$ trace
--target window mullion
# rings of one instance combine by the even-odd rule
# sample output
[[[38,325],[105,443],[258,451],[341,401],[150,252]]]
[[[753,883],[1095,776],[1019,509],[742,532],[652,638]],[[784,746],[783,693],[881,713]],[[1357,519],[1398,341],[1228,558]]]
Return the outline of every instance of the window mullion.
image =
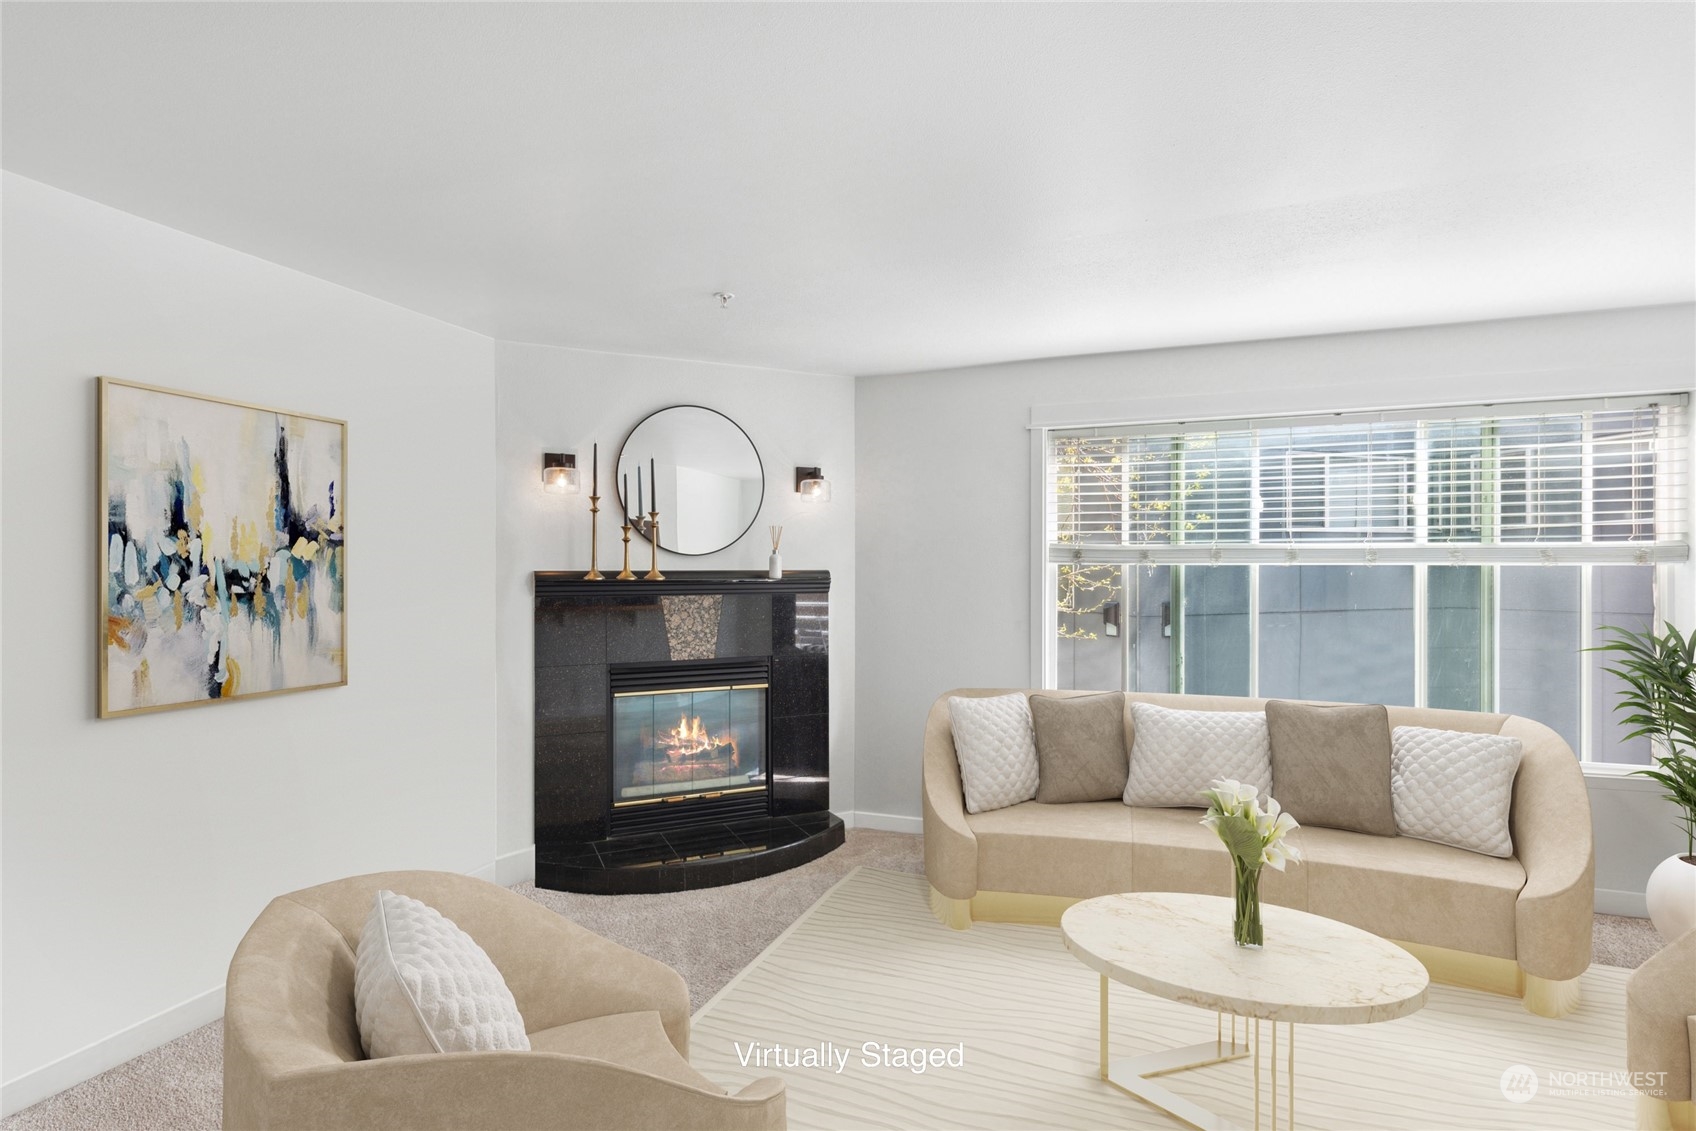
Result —
[[[1170,641],[1168,653],[1169,671],[1168,685],[1174,693],[1183,693],[1185,688],[1183,593],[1183,577],[1186,566],[1179,564],[1169,567],[1169,603],[1167,619],[1170,632]]]
[[[1428,565],[1414,565],[1413,570],[1413,606],[1414,706],[1424,708],[1429,704],[1429,644],[1430,628],[1428,578]],[[1429,542],[1430,454],[1430,424],[1422,420],[1416,426],[1415,437],[1413,499],[1414,542],[1421,545]]]
[[[1120,603],[1118,644],[1121,667],[1121,691],[1133,690],[1132,685],[1137,643],[1140,636],[1140,573],[1136,565],[1126,564],[1118,568]]]
[[[1414,707],[1428,707],[1429,691],[1429,624],[1428,565],[1413,565],[1413,625]]]
[[[1248,696],[1259,697],[1259,691],[1260,587],[1261,566],[1249,564],[1248,568]]]
[[[1259,565],[1249,565],[1249,630],[1248,635],[1249,659],[1249,695],[1255,698],[1260,696],[1260,591],[1261,569]],[[1261,490],[1261,433],[1252,432],[1249,439],[1248,506],[1248,543],[1257,544],[1261,541],[1260,530],[1262,505]]]
[[[1592,705],[1594,674],[1587,649],[1593,644],[1594,599],[1593,588],[1593,564],[1580,566],[1579,623],[1579,746],[1578,755],[1581,762],[1591,762],[1594,756],[1593,713]]]
[[[1481,581],[1488,583],[1488,599],[1480,603],[1485,606],[1482,627],[1486,630],[1481,641],[1481,662],[1485,667],[1484,689],[1488,691],[1488,697],[1483,706],[1484,710],[1493,712],[1497,710],[1501,701],[1500,666],[1497,660],[1500,626],[1500,571],[1502,567],[1498,565],[1484,566]]]
[[[1174,692],[1183,693],[1185,689],[1187,665],[1185,661],[1183,632],[1184,586],[1185,566],[1175,565],[1170,569],[1171,583],[1171,606],[1169,616],[1172,633],[1172,640],[1169,651],[1169,661],[1172,672],[1169,682]],[[1187,504],[1187,475],[1185,461],[1187,451],[1185,438],[1180,436],[1174,441],[1172,463],[1173,470],[1168,515],[1168,533],[1170,544],[1177,545],[1183,542],[1183,517]]]

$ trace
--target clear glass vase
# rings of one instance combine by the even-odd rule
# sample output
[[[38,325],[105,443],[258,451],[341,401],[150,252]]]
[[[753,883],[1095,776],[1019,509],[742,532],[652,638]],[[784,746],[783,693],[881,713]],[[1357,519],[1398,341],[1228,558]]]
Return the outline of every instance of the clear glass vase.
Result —
[[[1242,861],[1234,861],[1234,882],[1235,904],[1233,927],[1233,938],[1236,946],[1259,947],[1263,945],[1263,933],[1259,887],[1261,868],[1258,864],[1252,866]]]

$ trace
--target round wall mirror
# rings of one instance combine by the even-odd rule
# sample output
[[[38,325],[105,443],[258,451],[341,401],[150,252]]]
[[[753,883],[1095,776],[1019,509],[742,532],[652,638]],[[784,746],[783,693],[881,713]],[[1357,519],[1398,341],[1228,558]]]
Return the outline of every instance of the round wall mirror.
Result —
[[[647,512],[659,510],[659,546],[680,555],[705,555],[725,549],[740,539],[751,527],[762,505],[765,485],[762,460],[747,433],[726,415],[701,406],[685,405],[660,409],[639,422],[624,442],[618,457],[616,487],[623,509],[638,532],[647,538],[650,527]]]

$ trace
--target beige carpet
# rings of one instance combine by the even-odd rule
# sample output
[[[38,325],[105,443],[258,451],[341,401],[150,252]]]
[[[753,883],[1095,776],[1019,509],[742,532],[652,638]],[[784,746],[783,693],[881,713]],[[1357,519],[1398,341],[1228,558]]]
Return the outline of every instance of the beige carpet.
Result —
[[[911,835],[852,829],[844,848],[798,869],[745,884],[672,895],[607,897],[540,891],[527,883],[514,889],[619,942],[670,963],[686,976],[696,1007],[715,994],[839,880],[860,865],[901,872],[922,872],[921,839]],[[1,1121],[0,1131],[189,1131],[219,1127],[221,1092],[221,1023],[212,1023]],[[1662,944],[1645,920],[1598,916],[1595,937],[1597,963],[1634,967]]]
[[[733,1088],[767,1072],[742,1064],[750,1048],[842,1049],[845,1061],[784,1067],[791,1128],[1124,1128],[1169,1129],[1175,1122],[1097,1079],[1098,977],[1066,952],[1055,928],[988,923],[954,933],[931,918],[923,876],[863,869],[848,877],[783,938],[696,1015],[690,1060],[704,1075]],[[1424,1010],[1403,1019],[1369,1026],[1302,1026],[1297,1029],[1297,1121],[1305,1129],[1630,1128],[1634,1109],[1633,1093],[1556,1095],[1548,1084],[1525,1104],[1509,1102],[1500,1085],[1505,1070],[1523,1063],[1538,1074],[1608,1072],[1624,1065],[1624,970],[1594,966],[1583,978],[1584,1004],[1559,1022],[1530,1016],[1515,999],[1435,985]],[[1116,986],[1112,1030],[1115,1055],[1133,1055],[1214,1039],[1215,1015]],[[1243,1126],[1254,1126],[1250,1066],[1241,1061],[1164,1077],[1167,1087]],[[899,1048],[960,1048],[961,1063],[913,1073],[880,1049],[869,1062],[866,1044]]]

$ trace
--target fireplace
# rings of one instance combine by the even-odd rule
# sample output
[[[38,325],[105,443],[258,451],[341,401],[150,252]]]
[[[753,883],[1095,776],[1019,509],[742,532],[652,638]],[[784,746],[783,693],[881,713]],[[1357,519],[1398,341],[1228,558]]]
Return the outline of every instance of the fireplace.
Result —
[[[670,827],[701,821],[765,815],[769,812],[768,720],[769,662],[763,659],[735,661],[677,662],[654,665],[615,665],[609,669],[611,778],[610,827],[614,833]]]
[[[844,825],[830,810],[830,576],[822,571],[791,571],[778,580],[753,572],[677,571],[655,582],[586,581],[581,574],[536,574],[534,801],[537,885],[558,890],[611,894],[684,890],[747,880],[807,862],[843,844]]]

